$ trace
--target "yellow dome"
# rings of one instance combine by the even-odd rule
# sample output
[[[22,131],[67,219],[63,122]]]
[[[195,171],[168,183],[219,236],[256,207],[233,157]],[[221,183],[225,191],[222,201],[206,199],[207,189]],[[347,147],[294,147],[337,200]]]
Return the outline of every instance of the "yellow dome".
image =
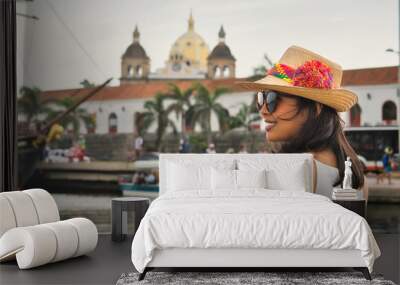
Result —
[[[209,54],[209,47],[201,36],[194,31],[194,20],[190,14],[188,29],[188,31],[177,39],[171,48],[168,61],[169,63],[183,65],[186,67],[189,67],[203,69],[207,69],[207,58]]]

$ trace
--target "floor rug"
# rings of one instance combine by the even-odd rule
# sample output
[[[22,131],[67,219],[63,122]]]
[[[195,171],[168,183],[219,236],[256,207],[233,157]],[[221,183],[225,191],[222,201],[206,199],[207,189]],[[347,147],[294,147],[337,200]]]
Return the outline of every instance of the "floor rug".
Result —
[[[215,285],[220,284],[224,285],[241,284],[278,284],[282,285],[307,284],[343,285],[352,284],[364,284],[395,285],[393,281],[384,280],[383,276],[379,274],[371,274],[372,281],[366,280],[361,272],[165,272],[151,271],[146,274],[145,279],[138,281],[139,273],[134,272],[122,274],[115,285],[152,284],[162,285],[165,284],[179,285],[188,284],[211,284]]]

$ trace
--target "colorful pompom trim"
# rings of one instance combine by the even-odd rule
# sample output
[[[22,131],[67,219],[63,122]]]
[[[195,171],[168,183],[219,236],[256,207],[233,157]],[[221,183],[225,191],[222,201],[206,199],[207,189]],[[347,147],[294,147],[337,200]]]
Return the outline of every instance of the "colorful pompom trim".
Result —
[[[333,89],[333,75],[329,66],[317,60],[312,60],[306,62],[302,65],[295,69],[287,65],[278,63],[276,64],[269,70],[267,75],[272,75],[279,78],[284,80],[294,86],[306,87],[308,88]]]
[[[292,83],[292,78],[294,73],[294,69],[288,65],[282,64],[277,63],[269,70],[268,75],[272,75],[282,79],[288,82],[288,83]]]

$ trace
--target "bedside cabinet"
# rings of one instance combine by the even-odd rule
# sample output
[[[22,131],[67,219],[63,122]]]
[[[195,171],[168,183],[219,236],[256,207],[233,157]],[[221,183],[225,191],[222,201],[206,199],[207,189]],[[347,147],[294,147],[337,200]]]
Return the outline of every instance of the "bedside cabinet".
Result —
[[[135,224],[134,235],[138,228],[142,218],[143,218],[150,204],[150,199],[146,198],[138,197],[118,197],[112,199],[111,203],[112,219],[112,241],[124,241],[128,232],[128,212],[133,211],[135,215],[135,219],[134,224]]]
[[[332,199],[333,202],[338,204],[358,214],[364,218],[366,218],[366,203],[365,199],[351,200],[340,200]]]

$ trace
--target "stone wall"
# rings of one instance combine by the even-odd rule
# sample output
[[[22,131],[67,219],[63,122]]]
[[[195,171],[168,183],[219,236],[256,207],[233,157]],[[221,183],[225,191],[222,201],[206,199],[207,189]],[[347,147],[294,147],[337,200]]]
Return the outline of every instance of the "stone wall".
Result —
[[[134,147],[134,139],[133,134],[85,134],[86,151],[86,155],[96,160],[109,161],[127,161],[132,154]],[[234,152],[238,152],[241,144],[245,144],[248,152],[252,153],[265,151],[270,152],[273,147],[265,141],[265,132],[255,132],[251,133],[237,132],[231,132],[224,134],[216,132],[212,134],[217,153],[225,153],[229,148],[233,148]],[[199,153],[204,152],[207,147],[206,138],[206,134],[202,133],[197,133],[189,136],[189,141],[191,142],[192,152]],[[167,134],[162,141],[162,152],[178,152],[180,135]],[[148,151],[157,151],[155,146],[156,136],[152,133],[144,135],[144,149]],[[73,145],[73,140],[67,135],[56,142],[52,143],[51,148],[67,148]]]
[[[87,156],[95,158],[97,160],[104,160],[108,161],[111,160],[124,161],[128,160],[129,151],[133,149],[133,134],[114,134],[110,135],[98,134],[89,134],[85,136],[86,152]]]

